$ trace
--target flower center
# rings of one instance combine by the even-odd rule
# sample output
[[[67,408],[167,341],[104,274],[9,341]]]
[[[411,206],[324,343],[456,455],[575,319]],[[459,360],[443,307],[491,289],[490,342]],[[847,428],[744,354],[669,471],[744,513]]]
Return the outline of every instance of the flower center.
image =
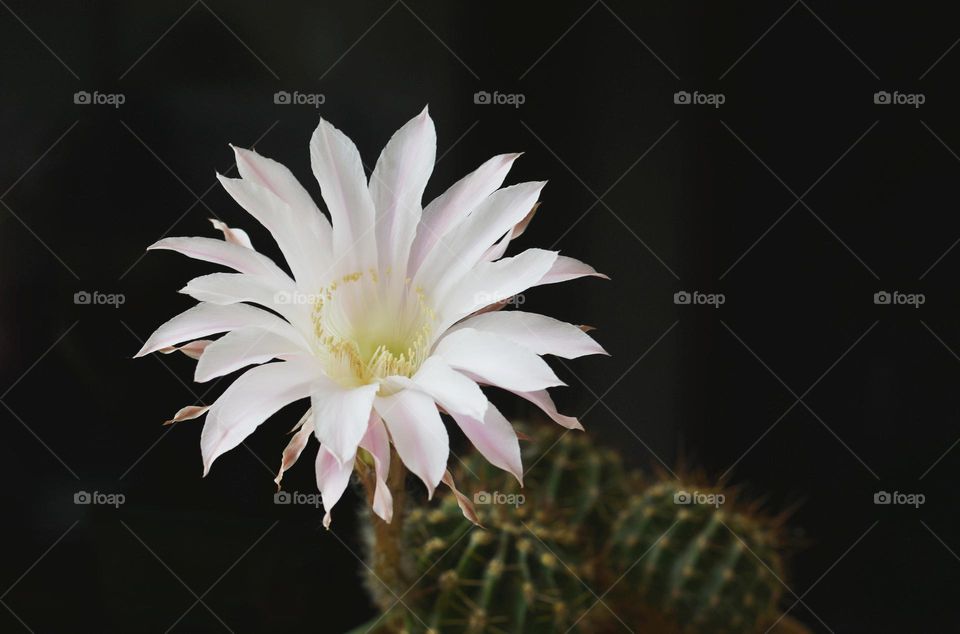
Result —
[[[314,296],[312,315],[317,354],[324,362],[328,376],[347,388],[365,385],[395,375],[412,376],[428,356],[435,317],[422,291],[411,288],[410,279],[398,279],[389,272],[369,271],[350,274],[334,281]]]

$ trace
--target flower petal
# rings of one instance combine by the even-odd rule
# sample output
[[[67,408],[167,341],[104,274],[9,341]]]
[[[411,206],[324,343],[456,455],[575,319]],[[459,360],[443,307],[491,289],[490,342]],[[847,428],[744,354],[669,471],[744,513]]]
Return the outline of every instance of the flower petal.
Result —
[[[409,271],[412,275],[418,270],[424,258],[432,249],[436,242],[471,213],[481,202],[500,187],[514,162],[520,155],[520,153],[498,155],[487,161],[474,171],[456,183],[440,196],[432,201],[423,211],[411,252]]]
[[[172,250],[196,259],[223,265],[243,273],[272,276],[278,279],[289,279],[288,275],[267,257],[250,248],[222,240],[203,237],[172,237],[162,239],[147,248],[147,250]]]
[[[331,511],[341,497],[349,482],[354,466],[354,458],[341,462],[326,448],[321,444],[316,459],[316,478],[319,491],[320,490],[325,513],[323,520],[324,527],[329,529],[331,521]]]
[[[201,406],[191,405],[181,408],[171,419],[164,422],[164,425],[169,425],[184,421],[198,418],[206,413],[211,408],[208,406]]]
[[[297,282],[309,288],[318,288],[321,284],[320,278],[329,268],[330,245],[322,242],[329,234],[319,221],[322,217],[319,211],[302,210],[296,211],[288,204],[269,190],[252,180],[228,178],[218,174],[217,177],[228,193],[269,231],[279,246]]]
[[[310,437],[313,433],[312,410],[308,409],[297,425],[298,429],[289,442],[282,455],[281,465],[274,480],[279,491],[284,473],[292,467],[296,462],[307,444]]]
[[[213,342],[210,340],[195,340],[178,347],[176,346],[166,346],[157,351],[163,354],[170,354],[178,351],[195,360],[198,360],[207,346]]]
[[[496,243],[485,252],[481,259],[485,261],[493,261],[502,257],[506,251],[511,241],[523,234],[535,215],[541,203],[537,202],[527,215],[508,232]]]
[[[247,371],[229,386],[213,405],[207,415],[201,436],[201,448],[206,476],[215,458],[238,445],[263,422],[284,406],[296,400],[309,396],[312,385],[320,374],[315,361],[311,359],[296,359],[298,360],[266,364]]]
[[[252,181],[263,187],[290,206],[300,224],[311,227],[320,244],[322,253],[331,253],[331,224],[318,208],[312,197],[287,167],[276,161],[262,156],[254,151],[231,146],[235,153],[238,171],[243,179]]]
[[[544,390],[526,392],[510,390],[516,395],[527,400],[537,406],[555,422],[568,429],[574,429],[582,431],[583,427],[577,418],[560,414],[548,391]]]
[[[214,273],[192,279],[180,292],[200,301],[223,305],[245,302],[255,303],[278,313],[303,331],[308,332],[312,330],[311,313],[311,304],[299,301],[299,292],[291,279],[279,280],[273,277],[240,273]]]
[[[428,180],[433,170],[436,151],[436,133],[427,107],[420,114],[409,121],[394,134],[384,148],[370,177],[369,190],[376,212],[376,241],[380,262],[393,262],[398,274],[405,274],[401,265],[406,263],[411,245],[422,213],[421,200]]]
[[[586,276],[592,276],[604,279],[609,279],[608,276],[598,272],[592,267],[576,259],[564,256],[558,256],[556,261],[549,271],[536,285],[543,285],[557,283],[574,279]]]
[[[493,385],[512,390],[531,391],[564,384],[547,364],[533,352],[496,335],[464,327],[447,335],[436,346],[435,353],[443,358],[451,367],[468,372]]]
[[[344,463],[352,460],[355,455],[357,446],[366,432],[374,400],[379,386],[374,384],[348,389],[327,379],[317,383],[311,395],[314,417],[315,435],[337,461]]]
[[[387,383],[402,388],[419,390],[432,398],[449,412],[456,412],[482,419],[487,407],[487,399],[476,382],[453,369],[439,356],[435,355],[426,359],[412,378],[397,376],[388,378]]]
[[[201,303],[168,320],[152,334],[135,357],[140,357],[150,353],[182,342],[247,326],[258,326],[267,327],[284,322],[276,316],[258,308],[245,304],[233,304],[224,306],[208,303]]]
[[[374,410],[371,414],[367,430],[363,438],[360,442],[360,446],[372,455],[375,467],[376,484],[372,508],[375,514],[388,523],[392,522],[393,510],[393,500],[387,482],[390,466],[390,453],[389,436],[380,416]]]
[[[520,449],[517,435],[513,427],[494,405],[490,404],[487,409],[484,419],[480,420],[454,413],[450,413],[463,432],[478,451],[492,464],[514,475],[522,486],[523,473]]]
[[[311,162],[314,174],[320,185],[322,196],[330,213],[333,227],[333,255],[339,271],[349,272],[377,266],[377,256],[374,227],[375,217],[374,205],[369,193],[362,162],[359,153],[351,139],[322,118],[310,141]]]
[[[311,354],[298,332],[283,322],[285,328],[273,326],[267,328],[259,327],[246,327],[231,331],[208,346],[199,360],[195,369],[194,381],[201,383],[232,372],[249,365],[261,364],[271,360],[289,355]]]
[[[544,186],[544,181],[519,184],[501,189],[488,196],[469,216],[441,238],[426,256],[416,276],[416,283],[427,291],[433,297],[442,299],[445,293],[459,282],[480,260],[486,250],[529,213]]]
[[[471,500],[458,489],[456,485],[453,477],[449,470],[445,470],[442,482],[448,486],[453,494],[464,517],[477,526],[482,528],[480,521],[475,508]]]
[[[223,222],[215,218],[209,218],[210,221],[214,228],[222,232],[225,241],[251,249],[254,249],[248,234],[244,230],[230,227]]]
[[[489,312],[468,318],[457,324],[451,331],[465,327],[498,335],[525,347],[539,355],[550,354],[569,359],[592,354],[607,354],[601,346],[577,326],[539,314],[515,310],[507,311]]]
[[[431,498],[445,471],[449,453],[448,435],[435,404],[432,398],[414,390],[403,390],[390,396],[378,397],[374,403],[374,407],[385,423],[401,460],[411,472],[418,476],[424,483]]]
[[[511,297],[536,284],[550,268],[557,257],[557,252],[535,249],[528,249],[515,256],[504,258],[494,262],[483,262],[477,265],[446,298],[440,306],[440,330],[444,329],[463,318],[485,307]]]

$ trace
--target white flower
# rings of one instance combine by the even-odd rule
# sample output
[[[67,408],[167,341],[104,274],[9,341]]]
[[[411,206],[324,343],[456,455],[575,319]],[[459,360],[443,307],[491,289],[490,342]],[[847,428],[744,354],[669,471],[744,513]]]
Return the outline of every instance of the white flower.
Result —
[[[287,168],[254,152],[234,147],[240,179],[218,177],[230,195],[272,234],[289,266],[292,276],[254,249],[246,233],[213,220],[225,239],[198,237],[165,238],[148,248],[171,250],[234,269],[236,273],[216,273],[192,279],[182,291],[201,303],[161,325],[136,356],[179,349],[197,360],[195,381],[204,382],[250,366],[209,408],[190,406],[178,412],[175,421],[207,415],[200,440],[205,475],[216,458],[241,443],[259,425],[285,405],[308,397],[311,403],[285,453],[277,483],[314,434],[320,443],[315,467],[329,525],[329,513],[347,486],[359,446],[373,456],[378,480],[373,508],[386,522],[392,518],[392,498],[385,482],[392,442],[404,465],[424,482],[430,495],[444,476],[448,458],[448,437],[438,406],[453,418],[467,437],[490,462],[522,479],[518,437],[509,422],[488,400],[478,385],[498,386],[532,402],[564,427],[582,429],[576,419],[559,414],[545,388],[563,384],[539,355],[571,358],[604,352],[581,328],[541,315],[516,310],[498,311],[503,302],[530,287],[599,274],[582,262],[541,249],[528,249],[513,257],[502,257],[511,239],[519,235],[530,220],[544,182],[500,187],[517,154],[500,155],[489,160],[422,209],[421,198],[435,161],[436,136],[426,109],[394,134],[379,157],[368,184],[357,148],[343,133],[322,120],[309,142],[312,167],[330,216],[329,221]],[[215,341],[197,340],[217,333],[227,333]]]

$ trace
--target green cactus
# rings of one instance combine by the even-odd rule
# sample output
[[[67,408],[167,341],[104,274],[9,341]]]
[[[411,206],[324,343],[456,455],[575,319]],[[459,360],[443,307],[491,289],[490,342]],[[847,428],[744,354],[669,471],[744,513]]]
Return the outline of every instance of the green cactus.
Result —
[[[732,492],[696,486],[685,476],[683,482],[662,478],[651,485],[639,472],[625,472],[616,453],[593,445],[589,436],[579,432],[562,433],[541,425],[533,437],[524,440],[525,487],[475,453],[465,456],[455,475],[460,487],[475,501],[481,529],[464,518],[453,493],[439,489],[433,506],[409,506],[403,525],[399,585],[383,592],[383,583],[370,579],[369,588],[380,586],[380,607],[394,606],[382,620],[383,631],[465,633],[613,632],[623,628],[618,620],[641,632],[696,634],[709,632],[752,633],[776,619],[782,577],[781,540],[778,522],[764,518],[755,508],[734,507]],[[727,496],[723,504],[683,503],[683,493]],[[482,491],[492,503],[473,495]]]
[[[676,480],[659,482],[632,495],[611,529],[607,560],[612,570],[625,577],[617,584],[611,601],[626,606],[637,605],[646,610],[654,609],[674,621],[682,632],[702,633],[751,633],[776,619],[783,572],[780,551],[782,544],[778,522],[765,519],[750,509],[733,510],[731,493],[684,484]]]

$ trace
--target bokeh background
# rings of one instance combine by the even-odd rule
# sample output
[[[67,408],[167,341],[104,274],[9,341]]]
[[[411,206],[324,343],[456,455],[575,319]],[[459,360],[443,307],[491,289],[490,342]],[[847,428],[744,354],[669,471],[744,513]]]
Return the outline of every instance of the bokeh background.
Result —
[[[799,546],[786,576],[785,607],[818,632],[946,631],[958,621],[951,595],[960,582],[957,479],[960,364],[957,287],[960,229],[956,216],[960,137],[956,116],[960,29],[946,4],[922,2],[843,7],[818,0],[754,3],[588,1],[563,3],[397,1],[392,2],[0,2],[0,298],[0,475],[5,483],[0,573],[2,631],[263,631],[294,627],[339,633],[372,614],[360,582],[355,496],[340,504],[330,533],[313,506],[274,504],[272,479],[288,431],[303,407],[286,408],[200,479],[199,423],[161,426],[181,405],[212,402],[229,381],[197,385],[185,356],[130,359],[153,328],[192,303],[176,290],[213,267],[169,253],[144,253],[145,247],[165,235],[212,235],[209,216],[249,229],[256,245],[279,257],[268,236],[216,185],[215,171],[234,174],[228,142],[251,147],[290,166],[319,200],[306,145],[320,115],[352,136],[369,166],[394,130],[428,103],[439,133],[438,163],[427,194],[431,198],[494,153],[525,151],[507,182],[549,179],[540,213],[518,246],[551,247],[591,263],[613,281],[586,279],[528,292],[522,308],[593,326],[612,358],[587,358],[554,366],[569,385],[554,394],[562,411],[581,416],[588,431],[639,466],[692,464],[742,487],[773,510],[790,508]],[[315,492],[310,458],[285,478],[287,491]],[[877,491],[923,493],[923,506],[874,505]],[[79,491],[124,495],[122,506],[74,504]],[[81,291],[123,295],[120,307],[74,303]],[[680,291],[723,295],[722,306],[676,304]],[[923,295],[920,306],[875,304],[880,291]],[[312,96],[323,105],[276,103],[278,91]],[[721,95],[723,104],[676,103],[678,90],[695,100]],[[877,91],[913,101],[921,104],[875,103]],[[511,103],[476,103],[479,90],[494,94]],[[505,411],[523,418],[530,410],[506,398]],[[78,90],[97,100],[123,103],[75,103]]]

